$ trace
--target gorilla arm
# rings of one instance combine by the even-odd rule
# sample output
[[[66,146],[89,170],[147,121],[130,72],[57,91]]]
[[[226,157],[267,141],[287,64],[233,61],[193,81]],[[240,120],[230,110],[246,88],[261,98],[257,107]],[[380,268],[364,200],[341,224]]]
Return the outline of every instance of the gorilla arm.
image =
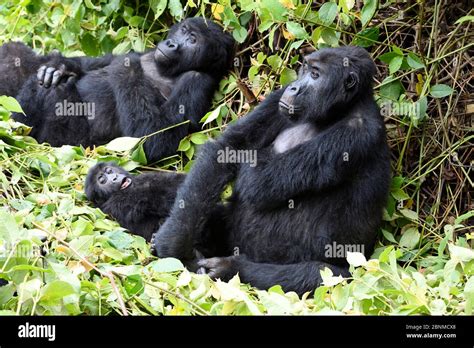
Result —
[[[145,121],[142,135],[149,134],[180,123],[189,120],[190,124],[185,124],[157,134],[149,138],[145,143],[144,148],[148,158],[152,162],[171,155],[175,153],[182,138],[189,134],[189,128],[197,130],[199,122],[201,119],[210,108],[216,82],[207,74],[194,71],[190,71],[182,74],[176,82],[169,97],[159,110],[159,115],[149,118]]]
[[[257,165],[254,169],[257,173],[253,176],[254,186],[246,185],[240,193],[242,198],[258,208],[270,208],[280,203],[285,202],[304,192],[318,192],[327,188],[336,186],[351,176],[361,164],[366,163],[378,145],[382,146],[384,130],[382,124],[373,118],[357,118],[353,117],[343,119],[318,134],[312,139],[283,153],[274,155],[273,159]]]
[[[272,133],[272,128],[279,129],[279,121],[271,116],[277,114],[279,100],[284,90],[280,90],[271,95],[257,108],[250,114],[227,129],[217,141],[209,141],[201,147],[199,156],[183,184],[180,188],[172,210],[170,216],[156,234],[155,239],[155,248],[159,257],[175,257],[189,260],[194,258],[193,241],[199,238],[210,212],[220,201],[220,197],[225,185],[235,178],[238,170],[238,165],[234,163],[219,163],[218,158],[219,150],[225,150],[226,147],[239,149],[254,147],[255,143],[261,140],[262,135],[251,131],[257,128],[265,132]]]

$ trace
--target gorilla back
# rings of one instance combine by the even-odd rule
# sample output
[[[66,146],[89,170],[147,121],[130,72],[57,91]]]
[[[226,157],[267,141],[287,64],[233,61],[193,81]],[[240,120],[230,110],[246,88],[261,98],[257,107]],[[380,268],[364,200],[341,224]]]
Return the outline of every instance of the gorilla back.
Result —
[[[313,290],[321,284],[320,270],[327,266],[336,274],[349,275],[344,252],[341,256],[333,246],[350,247],[370,255],[376,238],[388,192],[390,177],[389,155],[383,120],[373,97],[372,82],[375,66],[367,52],[359,47],[343,47],[334,49],[324,49],[306,56],[298,80],[281,90],[273,93],[249,115],[228,128],[220,138],[203,146],[199,157],[178,193],[177,201],[184,201],[188,209],[181,209],[176,204],[167,220],[158,232],[155,241],[158,256],[172,256],[192,261],[201,245],[216,243],[203,229],[203,216],[219,204],[220,193],[227,183],[235,179],[233,196],[225,209],[223,223],[215,228],[226,237],[224,247],[218,253],[196,263],[214,277],[228,279],[238,272],[242,280],[260,288],[268,288],[278,283],[287,291],[302,293]],[[257,163],[231,163],[220,160],[219,154],[226,151],[256,151]]]

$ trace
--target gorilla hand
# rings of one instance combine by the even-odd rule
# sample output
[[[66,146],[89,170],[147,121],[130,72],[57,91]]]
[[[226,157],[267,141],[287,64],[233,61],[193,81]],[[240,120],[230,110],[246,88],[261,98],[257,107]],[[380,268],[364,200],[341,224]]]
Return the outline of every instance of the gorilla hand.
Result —
[[[237,264],[239,256],[231,256],[227,257],[215,257],[206,259],[198,260],[197,265],[204,269],[206,274],[208,274],[211,278],[215,279],[219,278],[226,281],[230,280],[232,276],[237,273]]]
[[[62,81],[67,83],[72,81],[76,78],[77,74],[71,71],[67,68],[65,64],[61,64],[57,67],[43,65],[38,69],[37,76],[38,81],[41,86],[48,88],[51,86],[55,87]]]

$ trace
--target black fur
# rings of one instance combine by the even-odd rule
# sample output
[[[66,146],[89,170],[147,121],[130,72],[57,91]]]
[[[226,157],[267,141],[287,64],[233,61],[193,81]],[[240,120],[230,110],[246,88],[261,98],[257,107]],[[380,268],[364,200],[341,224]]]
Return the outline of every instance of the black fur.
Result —
[[[212,254],[204,252],[206,259],[195,262],[213,277],[228,279],[238,272],[242,281],[264,289],[279,283],[285,291],[295,291],[300,294],[313,290],[321,284],[320,269],[328,267],[336,274],[348,275],[348,266],[344,256],[325,253],[334,243],[364,248],[367,257],[371,254],[381,220],[382,210],[386,202],[390,178],[389,154],[383,121],[373,97],[372,80],[375,69],[374,63],[364,49],[356,47],[343,47],[332,49],[324,49],[306,56],[298,80],[286,87],[271,94],[259,107],[227,129],[221,137],[202,146],[199,157],[180,189],[170,216],[156,234],[155,245],[158,257],[177,257],[191,265],[201,245],[212,245],[215,241],[213,236],[218,235],[225,239],[224,245]],[[258,163],[231,163],[219,159],[225,150],[256,150]],[[222,221],[209,226],[207,219],[209,212],[219,206],[223,189],[230,181],[235,181],[231,200],[221,209]],[[185,210],[177,202],[185,202]]]
[[[104,212],[117,220],[121,226],[135,234],[140,235],[150,242],[152,235],[168,215],[174,201],[178,187],[184,180],[185,175],[171,172],[152,172],[144,173],[134,176],[112,162],[101,162],[90,169],[86,179],[85,190],[88,199]],[[127,188],[122,186],[125,180],[130,180]]]
[[[172,26],[167,39],[159,43],[156,49],[143,53],[132,53],[121,56],[107,56],[99,58],[65,58],[58,54],[46,57],[35,56],[33,52],[24,46],[18,45],[23,49],[9,53],[16,43],[6,44],[0,48],[9,62],[15,54],[29,58],[25,62],[30,76],[18,93],[18,99],[26,115],[14,114],[15,119],[34,127],[31,135],[41,142],[45,141],[55,146],[65,144],[99,145],[121,136],[141,137],[187,120],[191,122],[150,137],[145,144],[145,152],[150,163],[175,153],[181,139],[190,132],[197,130],[199,121],[209,109],[213,94],[220,80],[231,66],[235,43],[232,37],[211,21],[200,18],[191,18]],[[74,112],[74,116],[58,116],[58,105],[69,105],[64,101],[87,107],[95,112]],[[1,80],[17,79],[18,70],[6,70]],[[5,91],[12,95],[18,88],[19,82]],[[30,75],[34,70],[35,76]]]

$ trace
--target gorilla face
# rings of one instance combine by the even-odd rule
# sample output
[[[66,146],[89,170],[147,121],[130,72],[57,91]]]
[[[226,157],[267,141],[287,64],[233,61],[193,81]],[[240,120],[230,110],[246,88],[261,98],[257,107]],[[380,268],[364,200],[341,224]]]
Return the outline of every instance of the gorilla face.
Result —
[[[375,71],[375,66],[368,53],[363,49],[358,47],[349,49],[342,47],[337,49],[327,48],[307,55],[300,70],[298,79],[287,87],[279,102],[279,110],[292,120],[297,121],[301,119],[318,123],[324,123],[334,121],[328,119],[329,115],[337,115],[338,110],[343,110],[355,98],[360,95],[366,95],[371,86],[372,77]]]
[[[223,32],[222,28],[218,25],[210,20],[206,20],[198,18],[189,18],[173,26],[168,33],[167,39],[159,43],[155,51],[154,57],[160,71],[166,76],[174,76],[184,72],[192,70],[206,72],[212,75],[221,74],[229,69],[230,67],[235,42],[229,34]]]
[[[132,182],[132,178],[127,171],[124,170],[112,162],[100,163],[93,167],[89,172],[86,179],[86,194],[89,200],[97,204],[110,197],[115,192],[128,188]]]

